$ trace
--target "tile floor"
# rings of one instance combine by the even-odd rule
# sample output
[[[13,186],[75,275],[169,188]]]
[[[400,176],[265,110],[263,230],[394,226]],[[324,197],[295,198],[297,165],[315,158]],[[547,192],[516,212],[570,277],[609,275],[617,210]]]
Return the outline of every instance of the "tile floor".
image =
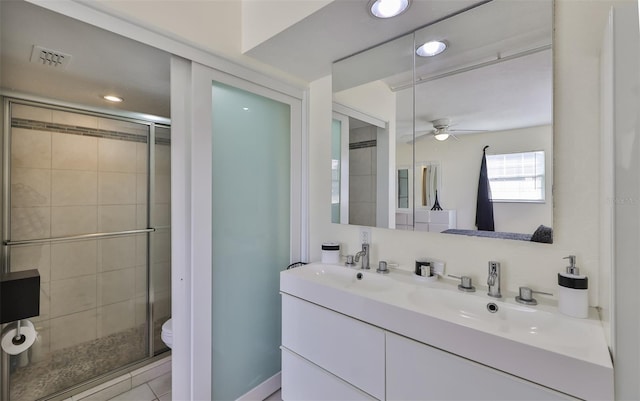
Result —
[[[109,400],[110,401],[171,401],[171,373],[167,373],[150,381],[142,384]]]
[[[172,401],[171,390],[171,373],[167,373],[146,383],[144,383],[128,391],[108,400],[109,401]],[[263,401],[281,401],[281,390],[279,390],[267,398]]]

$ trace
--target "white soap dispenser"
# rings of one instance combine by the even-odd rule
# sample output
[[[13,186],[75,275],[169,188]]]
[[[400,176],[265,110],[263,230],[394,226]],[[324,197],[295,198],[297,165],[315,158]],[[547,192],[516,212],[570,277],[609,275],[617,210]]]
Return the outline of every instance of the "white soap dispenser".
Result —
[[[579,270],[576,266],[576,255],[571,255],[563,259],[570,259],[570,264],[566,269],[566,273],[558,273],[558,283],[559,287],[558,296],[558,304],[560,312],[569,316],[580,318],[588,318],[588,277],[579,274]]]

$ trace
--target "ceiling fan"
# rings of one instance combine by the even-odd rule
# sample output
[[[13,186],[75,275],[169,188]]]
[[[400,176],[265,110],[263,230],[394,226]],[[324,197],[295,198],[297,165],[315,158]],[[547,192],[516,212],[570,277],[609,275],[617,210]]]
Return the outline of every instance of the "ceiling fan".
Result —
[[[451,121],[448,117],[431,121],[433,129],[428,131],[416,132],[415,140],[410,141],[413,142],[427,138],[432,137],[440,141],[444,141],[451,137],[457,140],[459,139],[452,133],[457,132],[461,133],[476,132],[486,132],[486,130],[459,130],[451,129]]]

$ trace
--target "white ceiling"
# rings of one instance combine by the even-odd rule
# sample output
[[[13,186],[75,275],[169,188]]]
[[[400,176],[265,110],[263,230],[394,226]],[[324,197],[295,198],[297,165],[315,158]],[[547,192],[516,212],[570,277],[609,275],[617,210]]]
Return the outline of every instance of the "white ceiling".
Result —
[[[119,109],[165,117],[170,117],[170,55],[162,51],[19,0],[2,1],[0,5],[0,85],[2,89],[94,107]],[[30,62],[33,44],[72,55],[68,68],[64,70]],[[120,104],[107,103],[100,97],[108,93],[117,94],[126,100]]]
[[[333,62],[382,43],[449,16],[474,5],[483,3],[488,0],[413,0],[409,9],[399,16],[388,19],[378,19],[371,16],[367,10],[368,0],[336,0],[311,15],[245,53],[250,56],[308,81],[312,81],[331,73],[331,66]]]
[[[383,81],[396,95],[396,132],[398,141],[409,142],[412,138],[415,95],[415,130],[418,136],[433,129],[432,120],[449,118],[453,129],[460,131],[500,131],[551,124],[553,91],[552,82],[552,2],[542,0],[495,0],[416,31],[415,35],[407,35],[336,63],[333,68],[333,84],[335,92],[377,81]],[[449,46],[444,53],[432,58],[415,57],[415,94],[412,87],[414,56],[413,49],[426,40],[444,40]]]

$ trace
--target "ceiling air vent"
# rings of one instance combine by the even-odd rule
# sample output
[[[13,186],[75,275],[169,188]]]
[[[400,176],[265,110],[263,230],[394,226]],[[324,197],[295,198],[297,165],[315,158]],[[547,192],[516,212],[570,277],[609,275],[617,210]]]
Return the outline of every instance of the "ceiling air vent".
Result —
[[[70,62],[72,57],[72,55],[61,52],[55,50],[47,49],[34,44],[31,56],[30,62],[40,64],[42,65],[55,67],[62,70],[66,69]]]

